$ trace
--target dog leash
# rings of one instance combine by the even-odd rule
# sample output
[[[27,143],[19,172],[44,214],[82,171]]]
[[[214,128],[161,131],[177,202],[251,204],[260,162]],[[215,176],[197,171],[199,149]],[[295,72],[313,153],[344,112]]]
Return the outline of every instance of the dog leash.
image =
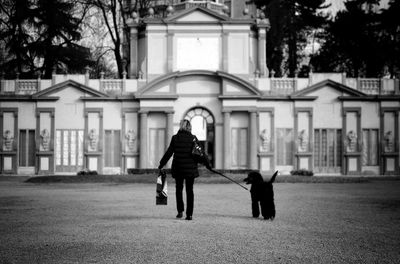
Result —
[[[243,188],[248,191],[248,189],[244,186],[236,181],[225,175],[220,172],[217,171],[212,169],[209,169],[210,171],[222,176],[223,177],[235,183]]]

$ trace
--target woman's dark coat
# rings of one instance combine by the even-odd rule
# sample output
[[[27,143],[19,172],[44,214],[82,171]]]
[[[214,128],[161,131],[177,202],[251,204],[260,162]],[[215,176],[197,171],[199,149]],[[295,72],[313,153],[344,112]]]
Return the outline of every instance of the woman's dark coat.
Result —
[[[193,159],[192,154],[193,140],[197,138],[189,132],[183,130],[179,130],[177,134],[172,137],[170,144],[166,152],[162,158],[160,162],[160,169],[166,164],[174,153],[171,170],[172,176],[174,178],[178,177],[187,178],[195,178],[199,176],[197,162]]]

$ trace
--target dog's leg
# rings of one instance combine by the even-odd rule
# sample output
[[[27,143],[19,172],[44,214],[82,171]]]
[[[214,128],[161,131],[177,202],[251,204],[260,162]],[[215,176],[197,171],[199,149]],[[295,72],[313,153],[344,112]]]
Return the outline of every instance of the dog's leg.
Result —
[[[259,207],[259,203],[255,194],[253,193],[251,193],[252,207],[252,213],[253,217],[257,218],[257,216],[258,218],[260,214]]]
[[[252,201],[252,214],[254,218],[255,218],[259,217],[260,213],[259,209],[259,205],[258,201],[254,201],[253,203]]]
[[[275,208],[274,204],[271,204],[267,202],[263,201],[261,201],[261,210],[262,216],[263,216],[265,220],[270,219],[270,220],[274,220],[275,216]]]

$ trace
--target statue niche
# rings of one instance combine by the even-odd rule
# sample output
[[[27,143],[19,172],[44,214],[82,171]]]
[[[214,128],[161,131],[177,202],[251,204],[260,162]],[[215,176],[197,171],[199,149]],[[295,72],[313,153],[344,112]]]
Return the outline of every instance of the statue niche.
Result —
[[[393,136],[392,131],[387,131],[384,136],[384,151],[387,152],[394,152],[394,140]]]
[[[134,130],[128,130],[128,131],[125,136],[126,140],[126,144],[129,150],[130,151],[134,151],[136,138],[136,134],[135,134]]]
[[[49,150],[50,140],[50,134],[48,130],[49,129],[43,129],[40,134],[40,139],[41,139],[40,143],[43,151],[47,151]]]
[[[308,141],[308,135],[305,129],[301,130],[298,136],[298,150],[299,152],[303,152],[307,151]]]
[[[350,130],[347,134],[347,152],[355,152],[357,149],[357,137],[356,133],[352,130]]]
[[[98,138],[98,134],[96,133],[96,129],[91,129],[89,132],[88,136],[89,140],[89,150],[92,151],[96,151],[97,149]]]
[[[10,151],[12,150],[13,140],[14,142],[14,137],[11,131],[10,130],[6,130],[4,133],[3,138],[3,150],[6,151]]]
[[[267,130],[268,129],[263,129],[260,135],[261,142],[261,150],[265,152],[271,151],[270,150],[270,136]]]

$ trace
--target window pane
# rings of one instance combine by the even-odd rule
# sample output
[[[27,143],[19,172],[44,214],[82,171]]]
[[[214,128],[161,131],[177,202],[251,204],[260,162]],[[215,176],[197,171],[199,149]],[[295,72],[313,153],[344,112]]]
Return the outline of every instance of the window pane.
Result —
[[[370,144],[370,148],[369,152],[370,158],[370,165],[373,166],[377,166],[378,164],[378,148],[379,140],[378,136],[379,134],[377,129],[375,129],[370,131],[371,133],[370,140],[371,138]]]
[[[247,165],[247,139],[248,141],[247,134],[247,129],[245,128],[241,128],[243,129],[240,129],[239,153],[239,165],[242,167],[246,167]]]
[[[232,141],[231,147],[232,159],[232,166],[238,166],[239,155],[238,150],[239,152],[238,143],[237,145],[239,136],[238,129],[236,128],[232,128],[232,133],[231,137]]]
[[[320,165],[320,160],[319,156],[320,150],[320,131],[319,129],[315,129],[314,132],[314,165],[315,167],[319,167]]]
[[[329,167],[333,167],[335,166],[334,161],[334,148],[335,134],[335,130],[333,129],[328,129],[328,143],[327,141],[328,147],[328,165]]]
[[[369,148],[369,135],[368,130],[363,130],[362,134],[363,138],[362,137],[363,142],[362,157],[362,165],[365,166],[370,164],[368,164],[368,160],[369,152],[368,154]]]
[[[293,129],[286,129],[285,134],[285,161],[286,159],[285,165],[293,165]]]
[[[105,167],[111,167],[112,165],[112,154],[111,156],[112,148],[112,131],[110,130],[105,130],[105,136],[104,140],[105,154],[104,152],[105,160]]]
[[[278,128],[276,130],[277,138],[277,142],[276,146],[277,152],[277,165],[285,165],[284,162],[284,129]]]
[[[35,147],[36,149],[35,142],[35,130],[29,130],[28,133],[29,133],[28,146],[28,166],[32,167],[35,166]]]
[[[70,148],[71,148],[70,153],[71,161],[70,159],[70,164],[71,166],[75,166],[76,164],[76,131],[71,131],[70,134]]]
[[[20,149],[19,156],[19,166],[26,166],[27,164],[26,158],[28,150],[26,142],[26,130],[20,130],[19,145],[20,146],[19,151]]]
[[[62,131],[58,130],[56,132],[56,164],[57,166],[61,165],[61,155],[62,151],[61,136],[61,132]]]
[[[114,153],[113,162],[112,166],[115,167],[120,167],[120,160],[121,148],[120,135],[120,131],[118,130],[114,130],[114,132],[113,137],[114,135],[113,141],[114,145],[113,147]]]
[[[78,166],[82,166],[83,164],[83,132],[84,131],[80,130],[78,132]]]
[[[326,167],[327,165],[327,130],[325,129],[322,130],[321,139],[321,165],[322,167]]]
[[[69,165],[69,134],[68,132],[70,131],[63,131],[63,165]]]

